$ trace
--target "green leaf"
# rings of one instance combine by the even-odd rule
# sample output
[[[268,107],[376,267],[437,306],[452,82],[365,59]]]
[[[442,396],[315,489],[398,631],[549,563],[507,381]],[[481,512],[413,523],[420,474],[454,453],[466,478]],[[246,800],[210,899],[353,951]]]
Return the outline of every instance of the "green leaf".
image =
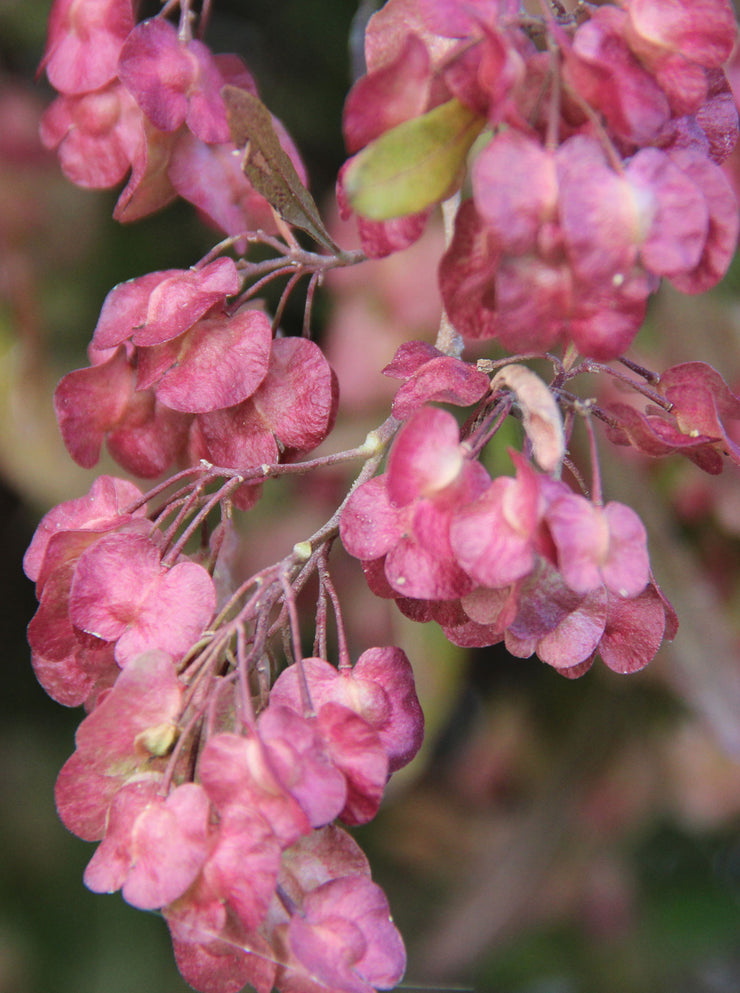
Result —
[[[261,194],[286,222],[306,232],[316,241],[333,252],[337,247],[322,222],[316,203],[300,179],[290,158],[281,145],[273,126],[270,112],[256,96],[235,86],[227,85],[221,91],[225,103],[228,123],[233,143],[238,148],[244,148],[243,171],[257,192]]]
[[[359,215],[375,221],[381,221],[419,212],[447,198],[461,182],[467,154],[487,121],[455,98],[420,116],[402,123],[373,141],[353,158],[344,175],[345,190],[350,204]]]

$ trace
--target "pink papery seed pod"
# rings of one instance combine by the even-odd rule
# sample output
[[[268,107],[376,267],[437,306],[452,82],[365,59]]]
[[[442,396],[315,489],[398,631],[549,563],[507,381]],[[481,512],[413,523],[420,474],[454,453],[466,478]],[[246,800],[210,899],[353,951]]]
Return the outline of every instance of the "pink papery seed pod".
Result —
[[[716,448],[716,441],[713,437],[701,434],[696,428],[696,433],[684,434],[677,425],[675,419],[666,414],[660,407],[648,408],[644,414],[625,403],[604,404],[603,411],[615,422],[607,426],[606,435],[613,444],[634,447],[637,451],[652,457],[657,457],[675,453],[683,454],[704,471],[713,475],[721,473],[724,465],[722,456]]]
[[[254,406],[264,423],[272,430],[288,460],[296,456],[310,451],[319,445],[332,430],[336,418],[339,396],[339,388],[335,374],[320,348],[313,342],[303,338],[289,337],[276,339],[273,343],[267,374],[252,397]]]
[[[230,317],[222,312],[212,310],[181,335],[154,346],[138,349],[136,390],[143,391],[151,388],[159,403],[182,414],[207,413],[232,407],[252,396],[267,375],[272,343],[271,323],[262,311],[242,310]]]
[[[61,503],[46,513],[39,523],[23,560],[24,573],[33,581],[41,581],[45,558],[50,544],[56,535],[73,531],[92,532],[91,539],[94,534],[104,533],[128,522],[133,518],[146,516],[146,505],[140,503],[143,496],[139,488],[132,482],[107,475],[97,477],[86,495]],[[141,504],[132,513],[128,513],[126,507]]]
[[[667,52],[675,52],[687,60],[709,67],[721,66],[730,57],[737,32],[735,14],[730,0],[698,0],[690,6],[678,5],[666,0],[627,0],[625,7],[628,13],[632,29],[649,45],[659,46]]]
[[[349,152],[355,152],[393,127],[417,117],[454,96],[481,116],[488,116],[493,124],[505,119],[521,122],[512,95],[524,76],[523,53],[530,54],[534,47],[523,33],[512,27],[518,17],[513,4],[484,5],[482,9],[470,4],[464,12],[455,4],[393,2],[388,5],[370,20],[366,34],[365,47],[368,74],[356,83],[345,105],[345,134]]]
[[[50,82],[60,93],[79,94],[99,89],[115,77],[119,52],[124,42],[134,27],[134,21],[131,0],[55,0],[50,13],[46,48],[39,69],[45,69]]]
[[[427,406],[408,421],[396,438],[388,458],[388,492],[392,503],[399,507],[406,506],[418,498],[435,499],[455,487],[467,467],[464,451],[460,445],[458,424],[449,412]]]
[[[270,234],[280,234],[277,215],[271,204],[253,187],[244,170],[244,158],[228,137],[215,143],[203,140],[184,124],[173,135],[174,140],[170,159],[166,167],[168,179],[177,193],[197,208],[204,220],[230,236],[242,235],[249,231],[260,231]],[[238,56],[231,54],[214,55],[214,62],[222,78],[222,86],[235,87],[256,97],[257,89],[253,78]],[[306,170],[294,142],[280,121],[273,116],[270,123],[283,151],[289,158],[303,186],[307,187],[309,182]],[[236,243],[237,252],[245,253],[248,248],[243,239]]]
[[[543,560],[518,591],[516,616],[507,628],[504,639],[508,651],[517,657],[528,657],[535,653],[544,662],[559,670],[568,670],[580,665],[592,657],[604,633],[607,617],[607,591],[602,585],[586,594],[579,594],[569,588],[556,568]]]
[[[740,225],[737,199],[727,176],[719,166],[704,156],[691,149],[677,149],[672,154],[672,158],[699,191],[704,199],[708,215],[707,230],[702,252],[696,266],[690,270],[673,274],[669,277],[674,286],[682,292],[691,293],[703,292],[713,287],[724,277],[735,253]]]
[[[703,193],[684,171],[674,162],[670,155],[658,149],[648,148],[638,152],[627,164],[626,176],[633,190],[634,203],[641,205],[638,214],[644,234],[640,246],[640,258],[648,270],[671,279],[695,269],[699,264],[709,232],[709,213]]]
[[[603,584],[611,592],[622,598],[632,598],[639,595],[648,583],[650,574],[646,531],[638,515],[626,505],[612,501],[603,507],[594,505],[583,496],[571,493],[553,501],[547,509],[546,519],[557,549],[559,569],[568,586],[576,592],[584,594],[597,589]]]
[[[476,200],[464,201],[457,213],[453,238],[440,263],[439,285],[451,322],[461,335],[475,339],[495,338],[511,351],[546,351],[563,341],[572,341],[580,353],[605,361],[621,355],[639,331],[649,294],[657,288],[658,278],[637,264],[640,232],[631,195],[623,182],[606,164],[603,151],[595,140],[577,135],[563,143],[554,155],[559,189],[556,218],[548,219],[550,209],[543,206],[542,223],[536,227],[537,211],[528,215],[533,224],[514,226],[519,233],[510,250],[505,222],[505,203],[492,194],[491,175],[484,169],[480,174],[486,181],[475,192]],[[499,172],[512,149],[506,142],[503,157],[498,154],[501,149],[496,138],[480,155],[495,154],[492,164]],[[495,224],[491,228],[477,209],[477,200],[492,213]],[[604,199],[600,177],[614,195]]]
[[[37,610],[28,626],[27,635],[31,653],[31,662],[38,681],[52,699],[66,706],[79,706],[87,701],[100,683],[118,674],[119,668],[115,660],[113,645],[84,634],[73,626],[69,617],[69,594],[76,566],[76,561],[69,561],[49,572]]]
[[[361,654],[351,671],[355,683],[361,684],[351,693],[361,708],[359,712],[377,732],[389,758],[389,773],[393,773],[410,762],[418,752],[423,741],[424,731],[424,715],[417,696],[412,666],[402,649],[391,646],[369,648]],[[383,689],[390,706],[389,712],[382,701],[376,709],[366,701],[364,691],[369,682]]]
[[[299,804],[281,784],[273,768],[266,750],[258,734],[255,730],[246,735],[223,733],[211,736],[200,755],[199,770],[201,781],[219,815],[224,816],[230,809],[245,809],[259,812],[270,825],[281,846],[287,848],[303,835],[311,832],[309,820]]]
[[[181,660],[207,626],[215,610],[216,594],[212,579],[206,570],[196,563],[184,560],[168,568],[163,565],[160,550],[154,541],[144,535],[114,534],[102,538],[85,552],[78,561],[70,593],[70,619],[75,626],[103,640],[116,643],[115,655],[119,665],[124,666],[142,652],[158,648],[177,661]]]
[[[302,716],[298,710],[280,704],[278,699],[271,694],[269,706],[259,715],[258,730],[271,766],[284,788],[294,797],[306,814],[312,827],[318,828],[333,821],[345,807],[347,800],[347,784],[344,776],[334,764],[316,721]]]
[[[488,377],[473,365],[456,358],[442,354],[439,350],[423,342],[405,342],[398,350],[391,363],[382,370],[384,375],[404,380],[393,401],[392,412],[397,419],[404,420],[408,418],[425,404],[432,402],[450,403],[460,406],[469,406],[481,400],[489,390],[490,384]]]
[[[198,913],[190,913],[187,904],[181,909],[182,900],[163,911],[170,930],[176,964],[186,982],[201,993],[240,993],[246,986],[253,987],[256,993],[270,993],[274,989],[278,967],[272,947],[259,932],[245,930],[235,919],[229,918],[223,923],[212,922]]]
[[[386,131],[425,112],[429,107],[429,91],[431,79],[429,52],[422,39],[409,30],[396,56],[359,79],[346,96],[343,118],[343,133],[348,153],[353,154]]]
[[[131,661],[119,674],[110,691],[99,698],[94,709],[81,723],[75,736],[76,750],[60,771],[55,788],[57,809],[62,820],[69,830],[86,840],[99,840],[104,834],[108,807],[114,796],[129,781],[152,782],[158,789],[166,761],[164,757],[174,741],[182,704],[183,690],[170,656],[153,650]]]
[[[731,56],[737,31],[735,13],[729,0],[698,0],[690,5],[676,4],[668,0],[629,0],[625,5],[628,16],[625,35],[633,51],[650,70],[668,97],[674,114],[694,113],[705,101],[707,94],[707,69],[719,68]]]
[[[522,113],[521,100],[522,94],[529,84],[527,77],[527,61],[536,51],[531,40],[522,33],[511,26],[518,15],[514,15],[506,26],[503,17],[497,26],[489,17],[487,23],[474,17],[472,34],[478,36],[473,44],[464,41],[450,57],[443,70],[443,78],[449,89],[462,103],[488,119],[493,127],[505,123],[528,130],[531,124]]]
[[[417,5],[423,24],[445,37],[462,39],[479,36],[484,33],[486,27],[496,23],[499,18],[505,21],[512,21],[516,19],[520,11],[518,0],[473,0],[468,4],[462,6],[451,0],[418,0]]]
[[[678,631],[678,619],[670,603],[657,585],[652,580],[637,597],[629,599],[622,598],[610,593],[608,598],[605,630],[599,643],[598,651],[606,665],[615,672],[626,674],[641,670],[652,661],[664,640],[672,641]]]
[[[370,868],[366,856],[348,833],[336,825],[328,825],[301,838],[284,852],[278,881],[281,892],[288,899],[285,903],[276,899],[270,909],[264,932],[268,935],[280,965],[276,985],[281,991],[299,993],[326,993],[326,985],[320,978],[311,975],[291,951],[288,936],[288,930],[292,916],[285,907],[300,908],[307,895],[318,888],[335,880],[353,876],[370,880]]]
[[[727,73],[721,69],[706,70],[707,99],[694,115],[675,119],[674,129],[667,129],[666,140],[661,142],[661,146],[667,149],[674,147],[695,147],[705,153],[715,164],[722,165],[736,146],[740,132],[738,113],[728,75],[732,69],[728,66]]]
[[[132,905],[141,909],[159,909],[181,896],[196,879],[208,855],[210,803],[202,787],[194,783],[186,783],[175,788],[165,797],[158,792],[158,784],[144,782],[125,786],[118,792],[108,812],[106,834],[85,870],[84,879],[86,886],[95,892],[113,892],[120,888],[124,899]]]
[[[710,440],[722,452],[728,455],[733,462],[740,463],[740,399],[728,386],[720,374],[711,366],[702,362],[687,362],[670,368],[662,374],[659,386],[660,392],[672,405],[671,412],[683,437],[700,441]]]
[[[307,686],[311,706],[318,712],[326,703],[331,702],[350,708],[366,721],[377,733],[388,756],[391,773],[407,764],[417,753],[423,739],[423,714],[415,691],[413,671],[406,655],[400,648],[388,647],[367,649],[359,658],[354,666],[337,669],[323,659],[311,658],[290,666],[281,673],[271,690],[271,705],[284,705],[301,714],[305,706],[301,687]]]
[[[207,993],[240,990],[246,982],[260,993],[269,993],[273,986],[277,968],[275,952],[264,936],[255,929],[262,924],[274,897],[280,862],[281,846],[264,818],[258,812],[236,807],[225,811],[211,830],[211,851],[195,883],[178,899],[162,909],[172,935],[176,960],[183,977],[197,989]]]
[[[513,129],[508,129],[495,135],[475,158],[472,170],[473,191],[477,210],[487,225],[501,250],[513,254],[522,254],[533,249],[541,226],[557,219],[558,189],[555,155],[530,137]],[[523,172],[529,177],[526,186],[519,181]]]
[[[329,701],[321,709],[317,718],[319,727],[333,762],[345,777],[347,785],[347,798],[339,817],[346,824],[352,826],[366,823],[374,817],[380,805],[389,775],[388,756],[376,730],[352,709]]]
[[[190,461],[205,459],[213,464],[243,471],[281,461],[289,461],[319,445],[333,428],[338,404],[338,386],[335,374],[318,346],[306,338],[277,338],[272,344],[267,373],[251,397],[234,406],[197,415],[191,437]],[[233,499],[237,507],[248,510],[259,497],[259,484],[248,483],[235,492]]]
[[[439,622],[449,640],[454,644],[464,647],[484,647],[497,644],[504,640],[506,630],[516,617],[519,607],[518,593],[524,581],[520,581],[497,589],[478,587],[468,594],[461,598],[458,611],[452,616],[439,618]]]
[[[296,843],[283,852],[279,883],[293,902],[299,904],[304,894],[333,879],[349,875],[361,875],[369,879],[372,874],[367,857],[353,837],[344,829],[334,823],[301,837]],[[287,921],[287,913],[284,906],[281,915]]]
[[[301,912],[292,916],[287,933],[290,950],[312,979],[338,993],[370,993],[377,988],[392,989],[404,974],[406,958],[402,940],[392,921],[387,900],[381,889],[364,876],[347,876],[326,883],[312,890],[303,901]]]
[[[446,637],[450,643],[462,648],[475,648],[490,647],[501,643],[504,639],[504,629],[498,624],[481,624],[469,618],[462,619],[440,625]]]
[[[111,455],[128,471],[145,478],[153,478],[165,471],[186,448],[190,418],[157,402],[153,392],[136,389],[135,370],[122,345],[108,358],[87,368],[73,371],[62,378],[55,391],[54,403],[57,419],[65,445],[77,463],[89,469],[99,460],[102,443],[106,441]]]
[[[119,56],[118,75],[152,123],[161,131],[173,132],[185,123],[198,138],[209,143],[228,142],[230,137],[223,100],[220,91],[225,82],[209,49],[197,39],[181,44],[176,28],[164,19],[154,18],[140,23],[129,34]]]
[[[99,698],[94,709],[79,726],[75,738],[78,757],[94,768],[115,775],[122,775],[128,762],[134,770],[148,761],[166,756],[177,737],[184,690],[171,657],[160,650],[152,650],[136,657],[119,674],[111,689]]]
[[[83,188],[102,189],[117,185],[125,176],[139,155],[144,136],[141,112],[131,96],[115,79],[100,89],[77,95],[61,95],[49,106],[41,118],[39,132],[42,143],[46,148],[57,150],[62,170],[70,181]]]
[[[118,284],[106,296],[93,336],[93,345],[98,349],[112,348],[129,339],[135,346],[151,346],[163,343],[177,337],[190,328],[211,309],[224,303],[227,297],[239,292],[240,282],[235,263],[231,258],[217,258],[201,268],[182,270],[173,269],[152,273]]]
[[[170,167],[177,136],[157,130],[139,110],[141,117],[141,138],[131,163],[131,171],[128,182],[120,194],[113,211],[113,219],[122,223],[129,223],[147,216],[164,208],[176,198],[177,194],[169,174]]]
[[[453,238],[440,263],[439,274],[440,291],[448,313],[457,331],[464,336],[475,340],[495,337],[498,329],[494,280],[502,254],[492,231],[477,212],[473,199],[463,202],[456,215]],[[521,348],[528,349],[530,342],[533,347],[546,349],[555,339],[552,334],[533,333],[529,340],[523,340]]]
[[[564,57],[563,76],[569,86],[604,116],[611,132],[633,147],[649,144],[670,118],[671,112],[667,97],[654,76],[631,50],[628,40],[629,18],[625,11],[610,4],[594,10],[589,19],[579,26],[571,43],[563,48]]]
[[[375,728],[351,706],[341,702],[345,699],[342,690],[326,693],[327,684],[341,678],[336,669],[322,659],[306,659],[284,671],[275,683],[271,695],[271,706],[303,715],[308,710],[316,712],[315,726],[329,760],[345,781],[344,803],[337,815],[346,823],[352,825],[365,823],[374,817],[380,804],[389,774],[388,755]],[[374,684],[365,688],[366,703],[369,693],[374,696],[376,717],[384,702],[382,689]],[[311,686],[316,690],[316,701],[312,697]],[[309,681],[307,686],[301,675],[301,671]],[[302,806],[307,809],[306,800],[302,800]],[[283,772],[283,782],[288,778]]]
[[[393,2],[371,18],[366,32],[365,49],[368,73],[356,82],[346,99],[343,126],[348,151],[354,154],[392,128],[417,117],[448,99],[450,95],[440,78],[433,77],[441,40],[426,30],[413,4]],[[357,216],[357,227],[363,249],[369,258],[382,258],[408,247],[419,239],[425,228],[430,211],[423,211],[385,221],[375,221]],[[341,169],[337,180],[336,195],[342,219],[346,220],[353,215],[345,190],[345,174],[351,163],[351,159]]]
[[[646,224],[640,215],[641,200],[634,196],[622,177],[612,168],[602,144],[594,138],[578,135],[564,141],[555,152],[558,184],[558,214],[566,255],[576,278],[583,287],[597,289],[607,281],[616,287],[632,272],[637,262],[641,233]]]
[[[229,916],[235,916],[247,931],[255,929],[263,922],[274,894],[280,865],[281,846],[268,823],[258,812],[239,807],[227,809],[220,817],[217,825],[212,825],[210,851],[194,887],[178,901],[179,907],[170,909],[168,920],[188,918],[191,923],[199,918],[204,926],[218,922],[223,928]]]
[[[444,354],[429,342],[414,340],[416,341],[405,341],[397,348],[392,360],[382,369],[383,374],[395,379],[406,381],[413,376],[416,372],[433,359],[440,357]]]
[[[385,561],[386,556],[404,536],[405,517],[391,501],[387,491],[387,477],[383,474],[364,483],[353,492],[344,509],[340,522],[340,533],[344,547],[349,554],[366,562]],[[397,592],[391,586],[386,594],[377,591],[376,595],[392,596]],[[384,571],[382,581],[387,585]]]
[[[419,0],[423,19],[426,25],[444,37],[456,39],[457,43],[447,55],[441,69],[441,75],[450,91],[462,102],[486,117],[494,127],[504,122],[528,131],[531,126],[531,117],[523,103],[532,84],[529,78],[529,62],[538,52],[532,40],[520,27],[520,10],[515,0],[499,0],[496,4],[478,0],[464,7],[444,0]]]
[[[459,564],[476,583],[491,589],[499,589],[525,577],[534,569],[538,556],[549,552],[547,537],[542,527],[543,516],[546,504],[540,477],[524,458],[513,452],[517,470],[517,478],[499,477],[474,501],[461,508],[454,514],[450,530],[451,546]]]
[[[344,509],[340,523],[341,540],[350,554],[365,561],[383,558],[386,579],[397,594],[414,599],[455,599],[472,589],[473,583],[458,565],[450,546],[449,530],[452,518],[458,507],[475,499],[489,484],[490,478],[479,462],[471,460],[460,443],[458,425],[451,413],[426,406],[412,415],[397,436],[389,456],[387,473],[360,486],[351,496]]]
[[[177,194],[195,206],[207,222],[231,236],[259,230],[272,234],[278,233],[274,210],[263,196],[257,192],[244,174],[241,157],[236,151],[232,143],[206,144],[184,127],[174,134],[170,160],[167,165],[167,176]],[[272,123],[283,149],[290,158],[303,185],[308,185],[307,173],[294,143],[280,122],[274,117]],[[245,242],[239,242],[239,251],[246,251]]]
[[[33,668],[40,683],[51,697],[66,706],[77,706],[88,701],[99,687],[118,672],[112,644],[84,633],[72,624],[69,614],[70,590],[80,556],[104,534],[149,534],[151,526],[144,516],[146,507],[141,506],[132,514],[122,512],[122,504],[136,506],[142,493],[130,482],[100,476],[87,496],[58,505],[42,521],[26,554],[25,567],[28,574],[35,579],[39,606],[27,629]]]

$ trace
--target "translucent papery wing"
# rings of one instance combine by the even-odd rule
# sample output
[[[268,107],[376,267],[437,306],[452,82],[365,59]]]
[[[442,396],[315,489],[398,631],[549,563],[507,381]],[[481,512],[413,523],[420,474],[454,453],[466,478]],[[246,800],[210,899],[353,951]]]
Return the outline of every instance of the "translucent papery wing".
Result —
[[[184,979],[201,993],[238,993],[246,988],[245,993],[253,989],[258,993],[271,993],[274,987],[284,993],[342,993],[353,989],[371,992],[376,989],[357,976],[357,986],[337,986],[305,968],[291,956],[285,935],[286,925],[280,925],[273,937],[272,945],[259,931],[248,934],[229,933],[228,929],[209,928],[201,922],[178,921],[175,930],[169,920],[176,962]]]
[[[284,939],[279,942],[283,950],[269,944],[261,933],[253,933],[247,938],[226,935],[213,929],[211,936],[203,926],[192,925],[193,940],[202,943],[212,937],[214,944],[214,958],[219,957],[233,966],[235,960],[244,964],[238,975],[235,969],[231,986],[214,972],[211,977],[213,983],[195,987],[205,993],[237,993],[247,987],[244,993],[250,993],[252,987],[258,993],[270,993],[274,986],[283,993],[345,993],[351,986],[333,984],[302,966],[291,958]],[[392,988],[411,993],[474,993],[473,987],[420,985],[410,982],[396,983]],[[377,988],[368,984],[358,975],[356,988],[371,991]],[[175,947],[176,957],[178,944],[183,945],[188,926],[184,925],[180,932],[180,940]],[[239,978],[248,971],[252,976],[244,979]],[[194,977],[186,977],[192,986]],[[261,984],[260,977],[264,978],[268,985]],[[178,967],[182,960],[178,957]]]

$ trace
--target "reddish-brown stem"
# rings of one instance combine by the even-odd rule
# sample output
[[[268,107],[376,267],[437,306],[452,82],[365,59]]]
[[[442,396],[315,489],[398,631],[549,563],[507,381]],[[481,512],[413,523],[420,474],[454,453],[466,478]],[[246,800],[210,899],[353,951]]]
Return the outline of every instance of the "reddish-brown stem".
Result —
[[[284,624],[287,615],[291,641],[287,650],[300,665],[302,656],[296,598],[309,578],[318,570],[321,575],[322,595],[331,599],[337,622],[340,666],[346,668],[350,663],[339,600],[326,568],[328,545],[337,535],[342,511],[353,490],[376,473],[388,444],[401,423],[391,416],[356,449],[317,459],[303,466],[265,467],[261,471],[279,468],[303,471],[361,456],[367,459],[345,498],[330,519],[307,540],[298,544],[283,560],[256,573],[235,590],[203,638],[204,648],[194,647],[191,657],[184,661],[179,675],[189,683],[183,709],[189,706],[201,682],[213,675],[236,637],[236,666],[243,708],[251,707],[249,668],[255,660],[261,657],[269,640]],[[204,502],[193,519],[167,553],[167,559],[173,562],[191,535],[205,519],[212,508],[227,498],[244,479],[233,471],[203,466],[203,477],[196,485],[201,486],[211,479],[226,476],[227,482]],[[256,625],[251,636],[251,652],[246,647],[246,626],[256,618]],[[326,655],[326,606],[323,607],[324,634],[319,646]],[[307,712],[312,712],[307,684],[304,689]],[[253,593],[239,610],[235,609],[250,588]],[[183,506],[172,527],[181,524],[185,510]],[[281,599],[283,607],[274,621],[275,609]],[[243,711],[248,721],[253,719],[252,708]],[[190,496],[195,499],[197,489]]]
[[[630,387],[666,411],[670,411],[673,406],[666,398],[641,382],[632,378],[609,366],[587,359],[582,362],[577,372],[605,373]],[[632,363],[628,360],[620,358],[620,362],[640,375],[649,382],[660,382],[660,376]]]
[[[179,731],[179,735],[171,752],[168,761],[164,774],[162,788],[163,796],[168,793],[180,755],[183,750],[186,743],[195,732],[197,727],[203,716],[204,708],[201,708],[190,716],[187,723]]]
[[[302,328],[302,335],[307,338],[310,337],[311,315],[312,314],[313,302],[316,290],[320,283],[324,273],[317,271],[312,274],[307,288],[304,309],[304,316]]]
[[[132,514],[140,507],[144,506],[161,493],[166,491],[175,483],[190,476],[196,476],[204,472],[204,465],[198,465],[189,467],[181,471],[154,487],[137,500],[128,505],[125,509],[125,514]],[[176,498],[188,492],[190,487],[189,486],[177,492],[173,498]]]
[[[191,536],[205,519],[210,511],[217,505],[228,498],[240,485],[240,477],[232,477],[219,490],[208,499],[174,544],[163,556],[162,561],[163,565],[173,564]]]
[[[352,669],[352,664],[348,649],[346,634],[339,598],[328,571],[320,565],[319,569],[323,586],[330,597],[335,618],[337,631],[338,663],[339,669]]]
[[[155,16],[161,18],[165,18],[175,9],[180,7],[180,0],[166,0],[161,9]]]
[[[589,402],[582,402],[580,412],[582,413],[589,440],[589,447],[592,471],[592,486],[591,499],[594,505],[598,507],[603,507],[603,501],[600,470],[598,452],[593,424],[591,418],[591,412]]]
[[[300,627],[294,593],[288,577],[288,570],[287,568],[280,574],[280,582],[283,593],[283,602],[286,608],[288,616],[291,638],[291,648],[294,661],[298,662],[303,656],[300,634]]]
[[[491,411],[474,430],[471,439],[466,439],[464,443],[471,459],[477,458],[485,446],[498,431],[511,410],[513,401],[510,395],[497,401]]]
[[[180,14],[178,30],[178,38],[181,44],[185,45],[193,40],[193,35],[192,26],[195,19],[195,15],[190,8],[190,0],[180,0]]]
[[[211,14],[212,0],[203,0],[198,25],[197,35],[199,39],[203,38],[209,22]]]
[[[244,232],[240,234],[227,237],[212,247],[192,268],[197,270],[202,268],[219,256],[225,251],[237,245],[242,241],[249,241],[253,240],[254,232]]]
[[[588,497],[589,495],[588,487],[582,474],[578,468],[567,455],[563,460],[563,465],[570,473],[576,481],[584,496]]]
[[[211,637],[201,649],[192,650],[192,655],[186,657],[180,670],[180,677],[187,682],[188,687],[183,710],[187,707],[204,675],[204,673],[215,667],[227,647],[232,634],[227,631]]]
[[[156,512],[153,513],[149,516],[152,524],[152,531],[159,529],[162,530],[166,525],[167,520],[177,513],[182,506],[190,502],[192,494],[192,487],[187,487],[169,501]]]
[[[276,331],[280,324],[285,307],[292,292],[295,287],[300,280],[306,273],[305,269],[300,269],[291,276],[283,290],[276,308],[272,323],[273,334]]]
[[[267,274],[253,283],[239,296],[235,302],[235,308],[240,307],[249,300],[253,298],[266,286],[271,282],[276,279],[289,274],[293,272],[294,267],[289,264],[281,264],[280,266],[268,271]]]
[[[255,587],[255,591],[249,603],[254,603],[255,610],[261,609],[264,605],[259,602],[261,598],[267,599],[266,594],[274,583],[277,575],[283,563],[277,563],[265,568],[242,583],[231,595],[220,611],[213,623],[213,628],[218,628],[223,624],[239,623],[244,615],[244,608],[238,611],[232,619],[228,620],[229,616],[235,608],[237,604],[251,587]]]
[[[484,373],[489,374],[499,369],[511,364],[537,360],[547,359],[557,370],[562,368],[562,363],[558,356],[550,353],[533,352],[511,355],[497,360],[479,359],[476,364],[476,368]]]
[[[324,583],[320,580],[315,619],[315,631],[313,651],[315,657],[327,658],[327,626],[328,622],[327,593]],[[319,574],[321,579],[325,570],[326,556],[326,549],[324,545],[319,565]]]
[[[648,369],[624,356],[620,356],[618,360],[624,366],[643,378],[649,383],[658,384],[661,378],[659,374]]]
[[[288,615],[293,659],[297,666],[300,676],[300,687],[305,716],[315,716],[315,711],[312,702],[303,664],[303,655],[300,638],[300,629],[295,599],[295,591],[288,580],[287,573],[281,576],[281,584],[283,591],[283,603]]]
[[[169,558],[166,550],[176,534],[178,529],[192,512],[196,504],[200,502],[203,488],[205,484],[203,480],[200,480],[185,499],[176,502],[182,505],[178,512],[163,534],[164,539],[163,544],[162,565],[169,565]]]
[[[256,717],[253,707],[249,682],[249,667],[251,659],[255,657],[256,645],[248,655],[246,651],[246,638],[244,625],[240,625],[237,629],[237,675],[241,705],[241,719],[244,726],[250,729],[254,729],[256,725]]]

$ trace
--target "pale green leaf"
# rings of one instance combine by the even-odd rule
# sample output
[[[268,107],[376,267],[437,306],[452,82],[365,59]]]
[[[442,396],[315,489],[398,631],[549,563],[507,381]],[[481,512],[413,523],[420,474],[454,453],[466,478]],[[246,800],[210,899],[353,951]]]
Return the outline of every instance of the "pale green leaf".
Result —
[[[425,114],[402,123],[373,141],[353,158],[344,175],[345,190],[351,206],[356,213],[371,220],[383,221],[419,212],[447,198],[460,184],[469,150],[486,123],[484,119],[455,98]]]

